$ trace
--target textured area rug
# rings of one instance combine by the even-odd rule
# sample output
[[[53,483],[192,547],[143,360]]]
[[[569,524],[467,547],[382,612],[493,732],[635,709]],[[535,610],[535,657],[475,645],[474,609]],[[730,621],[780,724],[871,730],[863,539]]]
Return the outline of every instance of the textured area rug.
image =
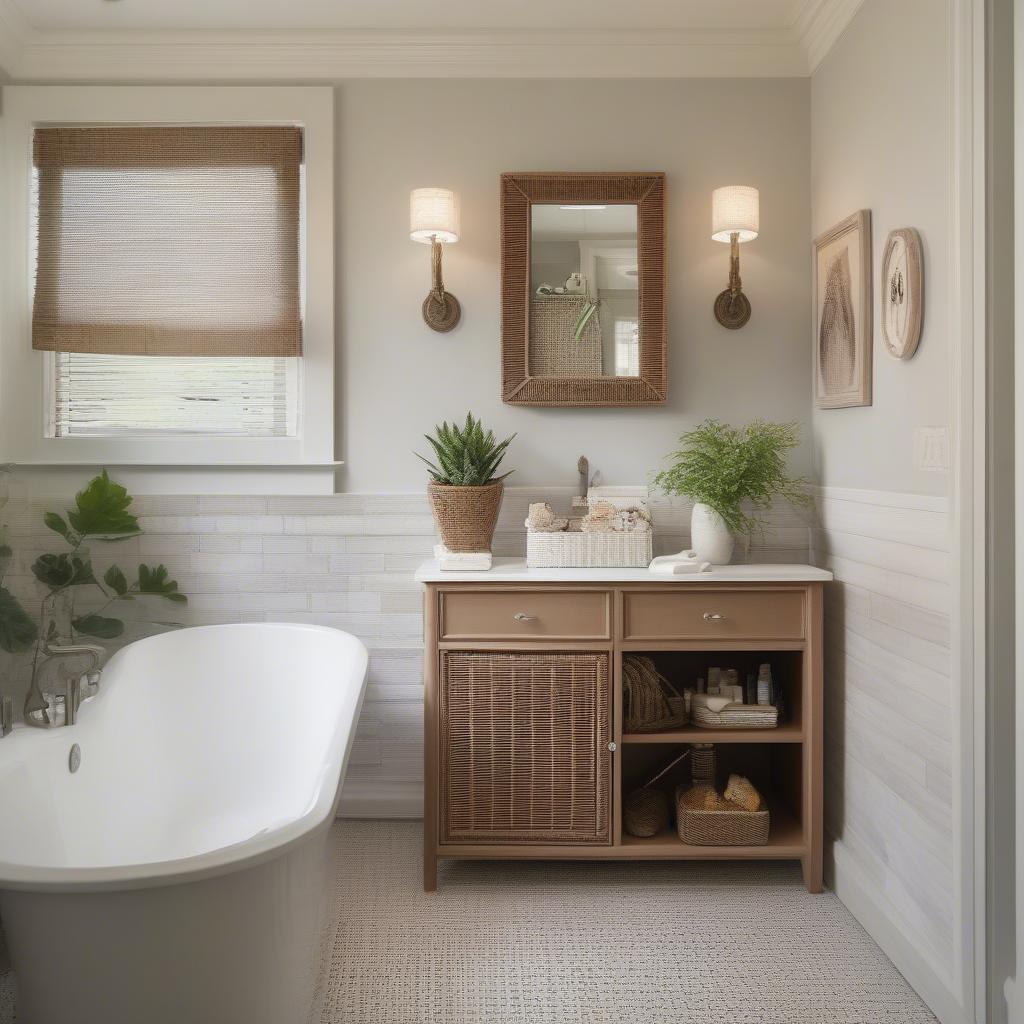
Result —
[[[340,822],[330,833],[334,865],[333,914],[324,949],[324,969],[314,1019],[322,1024],[831,1024],[934,1024],[935,1018],[846,909],[831,893],[813,896],[804,890],[797,866],[788,864],[473,862],[443,862],[438,893],[421,892],[420,823]],[[10,975],[0,975],[0,1024],[16,1022],[14,987]]]
[[[936,1019],[834,894],[808,895],[796,865],[777,863],[442,862],[438,893],[421,892],[420,823],[346,822],[334,830],[336,916],[319,1010],[321,1024],[761,1024],[930,1024]]]

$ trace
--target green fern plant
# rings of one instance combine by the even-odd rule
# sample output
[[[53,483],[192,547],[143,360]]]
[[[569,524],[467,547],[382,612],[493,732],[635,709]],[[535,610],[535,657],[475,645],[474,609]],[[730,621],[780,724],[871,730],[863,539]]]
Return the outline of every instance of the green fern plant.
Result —
[[[746,501],[756,510],[768,508],[774,497],[782,497],[797,507],[809,507],[812,502],[806,479],[789,476],[786,470],[786,453],[799,444],[799,425],[795,423],[775,423],[757,420],[743,427],[735,427],[710,418],[680,437],[678,450],[672,455],[673,465],[655,476],[654,484],[667,494],[686,496],[717,511],[733,533],[749,535],[764,526],[759,516],[749,514],[743,509]]]
[[[454,486],[482,486],[505,479],[512,471],[499,476],[494,476],[515,433],[499,443],[491,430],[484,431],[481,422],[468,413],[463,427],[445,422],[435,428],[435,436],[424,435],[433,450],[436,462],[415,453],[428,467],[432,480],[438,484]]]

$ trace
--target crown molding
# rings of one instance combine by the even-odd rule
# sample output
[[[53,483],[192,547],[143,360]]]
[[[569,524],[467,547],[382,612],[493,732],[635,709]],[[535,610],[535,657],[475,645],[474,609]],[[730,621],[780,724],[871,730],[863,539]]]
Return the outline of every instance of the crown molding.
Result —
[[[403,31],[351,30],[301,31],[42,31],[31,26],[12,0],[0,0],[0,67],[16,82],[335,81],[348,78],[422,77],[427,78],[583,78],[804,77],[812,73],[859,8],[863,0],[799,0],[790,26],[763,30],[665,31]]]
[[[749,32],[596,32],[562,31],[510,32],[393,32],[389,31],[253,32],[29,32],[9,72],[18,81],[152,81],[284,79],[306,81],[372,77],[530,78],[782,77],[806,75],[806,61],[798,41],[786,29]]]
[[[805,74],[814,73],[862,5],[863,0],[803,0],[796,15],[793,28],[805,55]]]

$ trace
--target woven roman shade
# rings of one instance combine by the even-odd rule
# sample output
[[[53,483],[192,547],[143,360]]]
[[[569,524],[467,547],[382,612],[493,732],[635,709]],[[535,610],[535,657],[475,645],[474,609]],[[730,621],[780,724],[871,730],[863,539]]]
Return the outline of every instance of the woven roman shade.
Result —
[[[299,241],[302,132],[297,127],[133,126],[79,126],[35,129],[34,160],[37,173],[38,246],[31,344],[38,350],[101,354],[180,356],[298,356],[302,350]]]

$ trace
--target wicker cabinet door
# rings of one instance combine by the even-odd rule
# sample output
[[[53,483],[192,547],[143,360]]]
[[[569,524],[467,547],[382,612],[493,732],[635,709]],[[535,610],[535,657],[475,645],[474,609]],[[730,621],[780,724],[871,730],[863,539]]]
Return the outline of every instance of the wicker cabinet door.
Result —
[[[605,653],[521,653],[446,651],[441,655],[440,698],[440,831],[442,842],[485,844],[610,844],[611,727],[609,655]]]

